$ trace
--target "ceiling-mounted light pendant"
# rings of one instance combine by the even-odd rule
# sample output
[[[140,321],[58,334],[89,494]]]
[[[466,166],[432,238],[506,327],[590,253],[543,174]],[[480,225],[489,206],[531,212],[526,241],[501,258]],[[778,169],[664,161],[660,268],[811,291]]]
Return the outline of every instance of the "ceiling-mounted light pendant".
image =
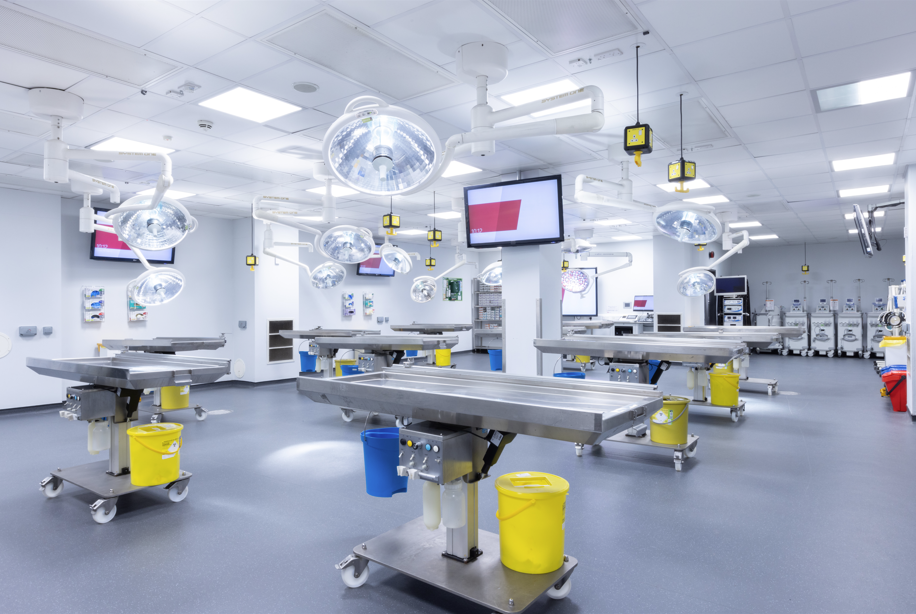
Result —
[[[419,303],[424,303],[428,302],[436,295],[437,289],[437,282],[433,277],[427,276],[422,276],[415,279],[410,291],[412,300]]]
[[[682,201],[677,201],[656,209],[654,216],[654,223],[659,231],[681,242],[697,244],[712,242],[721,235],[722,229],[721,224],[714,214],[714,207],[710,205],[704,205]]]
[[[633,125],[625,127],[624,142],[624,151],[629,155],[634,156],[634,161],[637,166],[641,168],[641,158],[643,153],[648,154],[652,153],[654,141],[653,131],[649,125],[640,123],[639,118],[639,77],[638,54],[639,45],[636,45],[636,105],[637,123]]]
[[[320,265],[311,273],[310,278],[311,285],[318,289],[328,289],[336,286],[343,282],[346,276],[346,271],[343,266],[337,263],[328,261]]]
[[[369,258],[375,250],[374,241],[371,232],[366,229],[348,225],[342,225],[330,229],[323,234],[319,242],[320,250],[334,261],[346,264],[353,264],[362,262]]]
[[[564,290],[577,294],[583,294],[588,291],[592,284],[592,277],[587,273],[580,269],[568,269],[563,272],[561,276],[561,284]]]
[[[715,277],[708,269],[702,268],[694,268],[682,272],[677,283],[677,289],[680,294],[687,297],[697,297],[705,295],[712,291],[715,285]]]
[[[185,207],[173,199],[165,196],[156,208],[129,211],[111,216],[114,229],[124,242],[138,249],[154,251],[168,249],[174,247],[196,228],[197,223]],[[149,204],[152,196],[136,196],[122,203],[121,207]]]
[[[148,306],[162,305],[176,298],[183,288],[185,281],[184,277],[177,269],[161,267],[159,268],[151,268],[146,271],[128,285],[128,296],[136,303]]]
[[[385,243],[379,247],[379,254],[384,262],[397,273],[406,274],[411,270],[410,256],[405,250],[389,243]]]
[[[492,286],[501,285],[503,269],[501,260],[488,265],[478,276],[478,280],[483,284]]]
[[[687,193],[690,191],[684,187],[684,183],[695,180],[696,178],[696,163],[691,161],[685,161],[683,154],[683,94],[680,94],[680,150],[681,154],[679,160],[673,162],[668,165],[668,182],[680,184],[674,191],[680,193]]]

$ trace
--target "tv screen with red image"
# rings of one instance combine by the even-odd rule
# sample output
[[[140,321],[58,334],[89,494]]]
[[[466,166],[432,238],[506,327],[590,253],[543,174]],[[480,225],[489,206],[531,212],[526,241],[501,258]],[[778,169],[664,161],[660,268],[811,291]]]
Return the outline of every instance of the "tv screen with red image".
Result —
[[[128,245],[121,241],[116,234],[106,232],[94,231],[91,236],[90,249],[90,258],[94,260],[120,261],[127,262],[141,262]],[[148,250],[139,250],[150,264],[174,264],[175,247],[169,249],[152,251]],[[94,223],[101,226],[112,226],[112,222],[98,220]],[[109,211],[104,209],[94,209],[98,215]]]
[[[465,198],[465,216],[467,228],[467,243],[469,247],[479,248],[533,244],[547,244],[562,241],[564,237],[561,176],[555,175],[464,188]]]
[[[377,251],[369,259],[358,264],[357,275],[373,276],[390,277],[394,277],[395,272],[381,257]]]

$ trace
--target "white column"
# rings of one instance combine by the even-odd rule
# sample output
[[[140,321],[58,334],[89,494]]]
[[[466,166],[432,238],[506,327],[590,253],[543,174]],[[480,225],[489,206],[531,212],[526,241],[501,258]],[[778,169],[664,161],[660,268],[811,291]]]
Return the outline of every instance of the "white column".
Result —
[[[916,235],[910,235],[909,230],[910,224],[916,222],[916,165],[907,166],[905,186],[905,244],[904,255],[913,255],[906,259],[905,270],[907,285],[914,279],[913,275],[916,274]],[[913,400],[914,388],[912,376],[912,370],[908,339],[907,366],[907,399],[910,416],[916,416],[916,404]],[[907,322],[914,326],[913,316],[914,310],[911,305],[908,295],[905,312]],[[906,292],[909,294],[909,287]]]
[[[504,324],[506,373],[517,375],[537,376],[537,352],[532,344],[537,332],[537,299],[541,298],[542,326],[543,338],[558,339],[561,334],[561,295],[560,276],[561,252],[559,244],[551,245],[511,247],[502,247],[503,277],[503,297],[505,301]],[[543,372],[546,376],[552,373],[556,356],[543,355]]]

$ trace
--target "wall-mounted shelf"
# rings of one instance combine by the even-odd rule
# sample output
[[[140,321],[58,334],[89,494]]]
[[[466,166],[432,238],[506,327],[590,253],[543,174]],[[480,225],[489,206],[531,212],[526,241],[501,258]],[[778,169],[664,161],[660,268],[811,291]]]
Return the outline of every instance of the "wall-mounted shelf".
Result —
[[[473,282],[472,319],[474,326],[472,337],[472,346],[475,351],[484,351],[490,349],[502,349],[503,321],[503,310],[502,286],[488,286],[483,284],[475,278]],[[494,328],[486,328],[493,323],[499,326]]]

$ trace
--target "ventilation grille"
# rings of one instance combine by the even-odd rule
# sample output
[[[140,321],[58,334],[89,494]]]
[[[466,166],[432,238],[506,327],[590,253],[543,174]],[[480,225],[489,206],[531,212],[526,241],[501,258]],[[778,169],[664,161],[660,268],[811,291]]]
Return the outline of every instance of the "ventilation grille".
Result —
[[[555,0],[484,0],[525,33],[536,43],[552,55],[558,55],[602,42],[641,32],[642,28],[616,0],[577,0],[570,2],[559,2]]]
[[[418,60],[385,43],[369,32],[355,25],[345,22],[325,10],[269,37],[266,41],[286,51],[332,71],[351,80],[398,99],[406,99],[458,83],[450,73]]]

